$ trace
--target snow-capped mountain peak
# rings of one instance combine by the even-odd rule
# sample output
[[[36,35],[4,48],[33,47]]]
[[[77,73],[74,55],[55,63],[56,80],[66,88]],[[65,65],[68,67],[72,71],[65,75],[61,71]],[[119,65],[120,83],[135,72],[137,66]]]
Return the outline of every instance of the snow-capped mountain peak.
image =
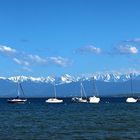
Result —
[[[76,80],[75,79],[75,78],[69,75],[70,74],[66,74],[62,76],[61,75],[61,79],[62,83],[70,83]]]

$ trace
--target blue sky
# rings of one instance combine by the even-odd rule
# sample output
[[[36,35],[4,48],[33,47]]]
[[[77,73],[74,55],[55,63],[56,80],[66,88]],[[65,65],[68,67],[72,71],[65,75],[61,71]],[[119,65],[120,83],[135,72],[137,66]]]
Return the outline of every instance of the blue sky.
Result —
[[[122,71],[135,70],[139,71],[140,57],[139,59],[140,39],[140,32],[139,28],[140,24],[140,7],[139,9],[140,1],[138,0],[11,0],[0,0],[0,65],[1,63],[0,72],[0,76],[12,76],[16,75],[39,76],[45,76],[52,75],[59,76],[67,73],[72,75],[89,74],[98,72],[115,71]]]

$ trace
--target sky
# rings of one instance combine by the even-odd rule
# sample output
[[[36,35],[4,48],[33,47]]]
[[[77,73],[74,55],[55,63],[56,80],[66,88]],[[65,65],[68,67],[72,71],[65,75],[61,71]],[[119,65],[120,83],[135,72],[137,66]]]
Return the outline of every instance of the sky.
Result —
[[[69,74],[74,76],[78,75],[105,72],[115,72],[140,71],[140,32],[139,28],[140,24],[140,7],[139,9],[140,1],[138,0],[0,0],[0,76],[6,77],[18,75],[33,76],[47,76],[51,75],[59,76],[65,74]]]

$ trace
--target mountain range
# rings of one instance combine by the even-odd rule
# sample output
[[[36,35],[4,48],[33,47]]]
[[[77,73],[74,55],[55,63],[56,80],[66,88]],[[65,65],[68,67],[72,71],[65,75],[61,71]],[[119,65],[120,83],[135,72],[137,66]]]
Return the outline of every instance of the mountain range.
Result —
[[[130,82],[132,79],[133,91],[135,95],[135,96],[139,96],[140,90],[140,73],[136,73],[130,74],[131,73],[126,74],[114,73],[106,73],[104,74],[96,74],[76,76],[72,76],[68,74],[63,75],[60,77],[55,77],[55,78],[50,76],[46,77],[41,77],[21,76],[16,76],[7,78],[5,77],[0,77],[0,97],[13,97],[17,95],[17,81],[20,80],[26,96],[29,97],[49,97],[54,95],[53,88],[53,84],[55,83],[57,91],[57,96],[60,97],[67,97],[80,96],[80,83],[82,80],[87,96],[91,96],[95,94],[95,87],[93,85],[94,82],[99,93],[96,93],[100,96],[124,96],[131,95],[131,82]],[[93,79],[94,76],[94,81]]]

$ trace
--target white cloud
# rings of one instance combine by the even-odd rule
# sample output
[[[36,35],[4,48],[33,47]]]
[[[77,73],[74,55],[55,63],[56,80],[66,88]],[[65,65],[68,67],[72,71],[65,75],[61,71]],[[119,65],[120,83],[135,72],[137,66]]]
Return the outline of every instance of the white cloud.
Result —
[[[59,66],[66,67],[70,64],[70,61],[67,59],[59,56],[57,57],[49,57],[48,59],[50,63],[55,64]]]
[[[37,55],[33,55],[32,54],[28,55],[29,62],[30,60],[33,61],[34,63],[43,64],[48,64],[48,63],[47,59],[41,57]]]
[[[17,64],[26,66],[37,65],[46,65],[48,66],[50,64],[56,65],[58,66],[65,67],[69,66],[70,62],[68,59],[64,58],[59,56],[60,57],[50,57],[44,58],[37,55],[33,55],[31,54],[26,56],[24,53],[25,56],[21,58],[22,57],[18,58],[13,58],[13,59]]]
[[[123,54],[136,54],[140,51],[134,46],[128,45],[122,45],[118,46],[114,49],[118,52],[116,53]]]
[[[17,52],[16,50],[6,46],[0,45],[0,52],[7,55],[14,54]]]
[[[101,49],[92,45],[91,45],[77,49],[77,52],[82,53],[86,53],[99,54],[101,53]]]
[[[64,67],[68,66],[70,63],[71,62],[67,59],[59,56],[60,57],[50,57],[44,58],[37,55],[28,54],[30,55],[23,54],[25,55],[21,58],[22,57],[18,58],[13,58],[13,59],[17,64],[26,66],[37,65],[45,65],[49,66],[47,65],[51,64]]]
[[[14,60],[17,64],[21,65],[28,66],[31,64],[29,62],[15,58],[13,58],[13,62]]]
[[[23,70],[28,72],[32,72],[32,70],[28,67],[22,67]]]

